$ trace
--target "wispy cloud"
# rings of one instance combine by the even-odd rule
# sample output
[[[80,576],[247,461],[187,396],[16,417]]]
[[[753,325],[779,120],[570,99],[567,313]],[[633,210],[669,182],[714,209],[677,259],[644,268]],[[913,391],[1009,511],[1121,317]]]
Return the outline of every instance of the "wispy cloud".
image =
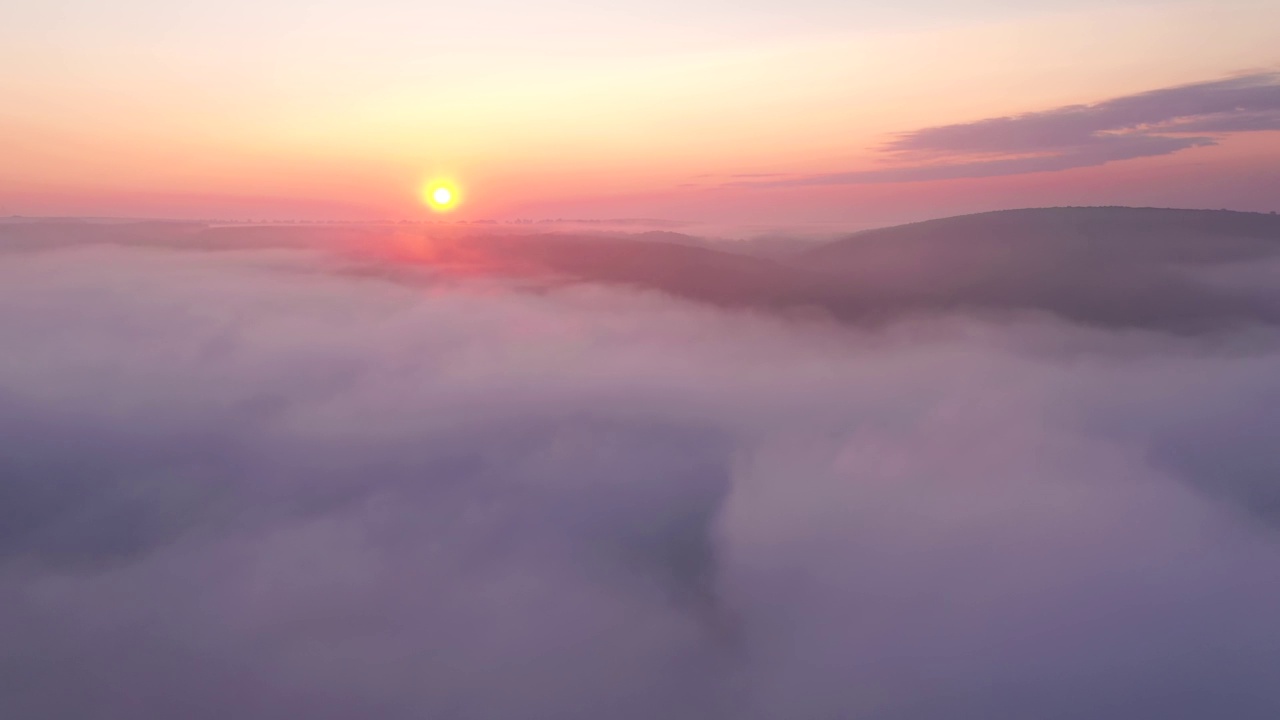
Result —
[[[990,118],[974,122],[926,128],[901,134],[883,148],[891,164],[883,168],[803,176],[758,184],[781,186],[902,182],[984,177],[1065,170],[1125,160],[1171,154],[1191,148],[1217,144],[1217,135],[1239,132],[1280,130],[1280,72],[1265,72],[1123,96],[1090,105],[1075,105],[1008,117]]]

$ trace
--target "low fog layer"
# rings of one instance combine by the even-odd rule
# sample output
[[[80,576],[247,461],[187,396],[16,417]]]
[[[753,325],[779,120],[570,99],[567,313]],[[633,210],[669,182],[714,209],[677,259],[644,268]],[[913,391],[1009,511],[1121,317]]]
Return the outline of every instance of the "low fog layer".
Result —
[[[1057,281],[1057,306],[976,290],[918,302],[938,274],[917,262],[879,295],[875,323],[824,295],[851,268],[805,255],[788,264],[645,240],[551,238],[513,250],[513,241],[343,229],[230,229],[219,235],[196,225],[104,226],[4,225],[0,286],[0,716],[20,718],[455,718],[760,720],[852,717],[890,720],[1277,717],[1280,654],[1280,342],[1270,309],[1280,263],[1261,239],[1183,251],[1136,232],[1106,282],[1070,284],[1094,264],[955,268],[1020,288],[1033,273]],[[1153,322],[1069,312],[1091,292],[1120,288],[1124,272],[1172,300]],[[818,295],[767,297],[778,272]],[[1193,299],[1245,298],[1204,320]]]

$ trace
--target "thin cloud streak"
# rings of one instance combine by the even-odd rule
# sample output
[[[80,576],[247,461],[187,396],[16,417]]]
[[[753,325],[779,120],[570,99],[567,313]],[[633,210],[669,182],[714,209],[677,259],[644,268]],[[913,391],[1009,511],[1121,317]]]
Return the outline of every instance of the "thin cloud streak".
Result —
[[[901,134],[882,149],[896,166],[868,170],[811,175],[772,182],[735,184],[772,187],[905,182],[975,178],[1068,170],[1139,158],[1169,155],[1193,148],[1216,145],[1220,134],[1280,130],[1280,72],[1263,72],[1209,82],[1160,89],[1113,99],[1091,105],[1075,105],[1010,117],[990,118],[974,122],[926,128]]]

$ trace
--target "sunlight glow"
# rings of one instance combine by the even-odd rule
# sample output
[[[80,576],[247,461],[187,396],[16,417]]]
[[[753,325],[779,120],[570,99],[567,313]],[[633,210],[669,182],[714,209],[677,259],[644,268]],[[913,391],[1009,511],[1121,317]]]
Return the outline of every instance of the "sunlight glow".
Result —
[[[456,207],[459,199],[459,194],[455,186],[450,183],[437,181],[426,184],[423,194],[425,202],[436,212],[447,212]]]

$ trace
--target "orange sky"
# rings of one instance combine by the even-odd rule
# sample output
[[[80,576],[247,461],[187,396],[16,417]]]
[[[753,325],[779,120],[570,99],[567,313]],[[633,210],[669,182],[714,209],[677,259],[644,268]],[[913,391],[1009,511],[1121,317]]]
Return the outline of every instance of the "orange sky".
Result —
[[[721,187],[741,174],[817,175],[884,167],[883,144],[901,132],[1061,107],[1280,67],[1275,41],[1280,6],[1273,2],[1046,3],[1034,10],[1002,2],[909,2],[900,15],[828,0],[768,4],[602,2],[595,8],[489,0],[459,9],[431,3],[273,0],[185,10],[151,0],[128,0],[108,11],[83,2],[45,3],[24,0],[0,33],[0,214],[73,214],[192,217],[428,218],[420,187],[435,176],[455,177],[466,201],[452,217],[663,217],[720,222],[872,224],[988,207],[1105,202],[1275,209],[1257,183],[1280,179],[1280,135],[1273,132],[1218,136],[1220,145],[1086,168],[981,179],[798,187]]]

